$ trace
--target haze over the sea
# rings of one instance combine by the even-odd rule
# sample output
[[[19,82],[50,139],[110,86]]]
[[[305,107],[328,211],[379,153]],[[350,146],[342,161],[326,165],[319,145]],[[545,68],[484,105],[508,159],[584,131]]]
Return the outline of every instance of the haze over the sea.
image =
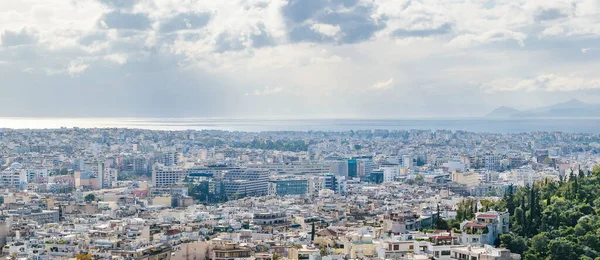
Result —
[[[503,119],[467,118],[433,119],[429,118],[409,119],[235,119],[213,118],[80,118],[0,118],[0,128],[29,129],[39,129],[69,127],[94,128],[134,128],[156,130],[215,130],[256,132],[267,131],[338,131],[383,129],[394,130],[428,129],[435,130],[440,129],[479,132],[510,133],[544,131],[549,132],[553,131],[575,133],[600,133],[600,118],[578,118],[574,119],[552,118]]]

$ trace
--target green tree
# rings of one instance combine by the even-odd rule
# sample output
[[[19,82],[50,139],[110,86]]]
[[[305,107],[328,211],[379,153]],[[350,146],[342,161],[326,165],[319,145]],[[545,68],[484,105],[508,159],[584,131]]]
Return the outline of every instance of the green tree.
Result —
[[[527,244],[524,238],[519,236],[516,236],[512,234],[501,234],[500,237],[501,247],[504,247],[510,250],[514,253],[521,254],[528,250]]]
[[[96,196],[92,193],[89,194],[84,197],[84,201],[89,202],[95,201],[96,200]]]
[[[315,223],[313,220],[311,230],[311,242],[312,240],[314,244],[315,234]]]
[[[549,259],[554,260],[579,259],[577,251],[577,246],[573,242],[563,239],[558,240],[551,240],[548,245],[549,253]]]

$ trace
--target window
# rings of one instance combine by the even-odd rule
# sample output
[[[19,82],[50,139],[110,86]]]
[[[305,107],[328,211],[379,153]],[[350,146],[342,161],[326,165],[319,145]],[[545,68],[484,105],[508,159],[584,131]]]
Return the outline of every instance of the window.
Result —
[[[447,256],[451,255],[451,251],[449,250],[445,250],[441,251],[441,253],[442,256]]]

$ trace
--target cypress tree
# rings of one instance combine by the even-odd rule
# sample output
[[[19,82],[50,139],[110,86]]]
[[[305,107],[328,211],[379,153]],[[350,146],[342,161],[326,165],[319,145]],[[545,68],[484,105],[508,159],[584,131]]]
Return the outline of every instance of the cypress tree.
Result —
[[[315,237],[315,225],[313,220],[311,230],[311,242],[313,242]]]

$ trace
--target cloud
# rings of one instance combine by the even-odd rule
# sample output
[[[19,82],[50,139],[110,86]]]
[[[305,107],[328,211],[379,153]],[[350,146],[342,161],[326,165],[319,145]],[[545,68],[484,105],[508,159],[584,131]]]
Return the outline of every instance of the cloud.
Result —
[[[279,93],[283,91],[283,88],[279,87],[272,88],[268,86],[265,86],[264,89],[260,90],[254,90],[253,93],[254,96],[266,96],[273,95]]]
[[[564,34],[565,33],[565,29],[563,27],[557,25],[549,27],[543,30],[541,34],[545,36],[559,36]]]
[[[8,47],[15,46],[35,44],[37,41],[37,36],[33,33],[29,32],[25,29],[21,29],[20,31],[13,31],[7,30],[3,32],[0,36],[0,46]]]
[[[582,47],[581,52],[585,54],[585,53],[589,53],[598,50],[595,48],[583,48]]]
[[[34,115],[96,115],[225,116],[229,114],[239,116],[274,113],[296,115],[340,114],[365,115],[393,113],[386,104],[409,95],[410,114],[447,113],[454,104],[472,103],[473,107],[526,103],[536,99],[551,103],[555,97],[574,96],[596,90],[593,75],[600,67],[596,46],[600,36],[600,5],[594,0],[563,2],[518,0],[514,1],[352,0],[245,0],[231,1],[87,0],[75,1],[53,0],[30,0],[25,1],[0,1],[0,77],[3,81],[0,92],[17,100],[31,99],[40,106],[27,106],[13,102],[0,102],[0,111]],[[55,109],[50,99],[93,100],[63,104]],[[95,99],[116,100],[110,108]],[[262,98],[238,98],[246,93]],[[415,87],[392,88],[399,84]],[[197,109],[200,100],[205,108]]]
[[[105,14],[102,16],[99,22],[101,26],[110,29],[121,29],[140,30],[144,30],[149,29],[151,25],[151,21],[146,15],[139,13],[135,14],[131,13],[126,13],[118,11],[114,11]]]
[[[456,37],[449,42],[449,45],[454,46],[464,47],[468,47],[483,44],[500,42],[509,41],[516,41],[521,48],[525,45],[524,41],[527,37],[524,33],[516,32],[508,30],[492,30],[479,35],[470,34],[462,35]]]
[[[325,36],[330,37],[334,37],[340,33],[341,29],[339,25],[323,24],[312,24],[310,28],[315,31]]]
[[[72,61],[67,69],[67,71],[71,76],[75,76],[84,72],[89,66],[88,64],[85,64],[81,61]]]
[[[373,3],[366,1],[325,1],[303,0],[292,0],[283,8],[282,13],[289,31],[289,39],[295,42],[324,42],[355,43],[369,40],[378,31],[385,27],[385,22],[374,19],[373,14],[374,8]],[[333,32],[341,37],[335,38],[332,36]]]
[[[555,8],[540,8],[534,15],[534,19],[537,21],[546,21],[555,20],[561,18],[568,16],[567,15],[563,13],[561,9]]]
[[[125,9],[129,9],[133,7],[138,1],[136,0],[99,0],[99,2],[107,6],[114,8]]]
[[[193,30],[202,28],[210,21],[211,15],[209,12],[199,13],[187,12],[189,13],[181,13],[161,23],[160,28],[160,32],[173,32],[181,30]]]
[[[384,81],[380,81],[370,86],[370,89],[377,90],[387,90],[392,88],[393,86],[394,79],[392,78],[388,79],[390,80]]]
[[[445,23],[437,27],[429,29],[413,29],[409,30],[405,29],[399,29],[395,30],[392,34],[393,36],[402,38],[405,37],[427,37],[436,35],[440,35],[449,33],[452,29],[452,25],[449,23]]]
[[[492,93],[508,91],[522,91],[531,92],[535,91],[556,92],[568,92],[581,90],[600,89],[600,79],[596,78],[588,78],[575,75],[565,76],[550,74],[544,74],[533,78],[525,79],[520,79],[512,78],[497,80],[481,85],[482,90],[487,93]]]

